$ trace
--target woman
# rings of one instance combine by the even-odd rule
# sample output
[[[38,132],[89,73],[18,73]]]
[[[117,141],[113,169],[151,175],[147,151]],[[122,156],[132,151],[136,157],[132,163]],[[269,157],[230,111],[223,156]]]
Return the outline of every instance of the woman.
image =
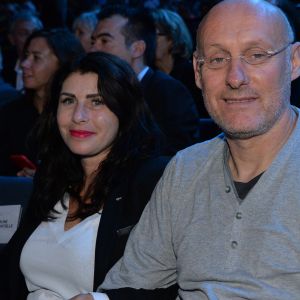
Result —
[[[178,13],[167,9],[158,9],[152,12],[155,23],[157,35],[157,42],[155,64],[158,69],[170,75],[184,84],[191,92],[195,101],[201,118],[205,118],[209,117],[203,103],[203,99],[201,93],[195,84],[193,66],[191,60],[193,47],[190,33],[184,21]]]
[[[24,86],[26,90],[23,98],[8,105],[0,109],[0,134],[6,137],[5,143],[2,143],[0,149],[0,175],[14,175],[22,169],[14,164],[10,159],[10,155],[21,154],[26,156],[36,164],[37,163],[36,152],[36,147],[34,139],[29,140],[29,134],[42,110],[47,99],[47,86],[53,75],[59,67],[65,64],[84,52],[80,43],[73,34],[66,30],[62,29],[54,29],[50,30],[43,30],[34,32],[26,41],[24,49],[24,58],[21,64],[23,75]],[[30,174],[31,170],[25,169]],[[25,175],[23,171],[19,175]]]
[[[53,299],[68,299],[78,294],[95,290],[103,280],[107,272],[122,255],[128,235],[132,227],[138,220],[168,160],[163,157],[158,157],[159,144],[159,133],[145,106],[140,88],[134,73],[125,62],[112,55],[101,53],[90,53],[59,73],[53,83],[51,100],[45,109],[38,127],[40,140],[41,162],[35,177],[34,190],[28,212],[23,222],[2,254],[0,281],[0,295],[7,299]]]

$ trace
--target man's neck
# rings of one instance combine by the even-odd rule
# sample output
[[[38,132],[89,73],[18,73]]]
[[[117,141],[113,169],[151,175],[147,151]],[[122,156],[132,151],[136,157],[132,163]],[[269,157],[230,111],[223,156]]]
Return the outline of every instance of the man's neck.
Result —
[[[141,59],[132,61],[131,66],[135,73],[138,75],[146,66],[143,61],[144,60],[139,60]]]
[[[247,182],[256,176],[267,170],[277,154],[288,139],[295,127],[297,116],[293,109],[288,109],[278,121],[267,133],[247,139],[233,139],[227,138],[230,151],[229,159],[228,163],[233,179],[240,182]]]

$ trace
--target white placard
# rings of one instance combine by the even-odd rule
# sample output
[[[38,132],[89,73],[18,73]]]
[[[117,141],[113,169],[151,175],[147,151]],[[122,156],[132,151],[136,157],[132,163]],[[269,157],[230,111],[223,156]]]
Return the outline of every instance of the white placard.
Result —
[[[0,208],[0,244],[6,244],[10,240],[12,236],[15,232],[18,226],[21,214],[21,209],[22,209],[21,205],[1,205]]]

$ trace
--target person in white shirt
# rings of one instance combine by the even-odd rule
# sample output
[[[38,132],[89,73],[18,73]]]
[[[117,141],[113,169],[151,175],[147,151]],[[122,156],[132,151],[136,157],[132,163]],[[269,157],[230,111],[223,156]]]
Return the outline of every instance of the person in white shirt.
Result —
[[[53,80],[50,99],[43,111],[36,130],[40,148],[39,156],[41,161],[35,176],[32,197],[22,223],[3,252],[0,261],[0,294],[2,299],[29,300],[48,299],[68,299],[78,294],[95,290],[115,262],[122,256],[130,230],[137,222],[148,200],[169,159],[160,155],[160,132],[147,109],[136,76],[128,64],[113,55],[102,53],[90,53],[61,68]]]

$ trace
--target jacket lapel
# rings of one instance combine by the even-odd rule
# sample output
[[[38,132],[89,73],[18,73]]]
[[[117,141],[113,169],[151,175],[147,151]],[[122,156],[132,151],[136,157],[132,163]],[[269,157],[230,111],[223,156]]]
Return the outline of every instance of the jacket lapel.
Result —
[[[115,264],[111,262],[116,259],[114,253],[116,244],[118,239],[118,235],[117,231],[122,227],[120,223],[122,218],[122,208],[123,204],[126,199],[128,192],[129,174],[119,175],[118,178],[114,183],[115,188],[111,195],[110,194],[104,206],[98,230],[96,242],[95,256],[94,277],[94,291],[101,284],[104,279],[106,274],[113,264]]]

